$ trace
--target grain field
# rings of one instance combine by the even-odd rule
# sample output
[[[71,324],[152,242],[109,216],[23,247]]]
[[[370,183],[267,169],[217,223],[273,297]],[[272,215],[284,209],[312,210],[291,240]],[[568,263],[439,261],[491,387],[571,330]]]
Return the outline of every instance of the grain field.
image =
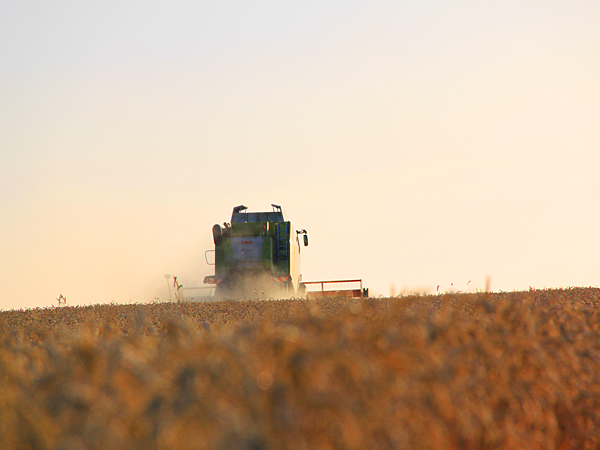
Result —
[[[356,300],[340,299],[105,305],[0,312],[0,448],[70,450],[115,449],[291,449],[573,449],[600,448],[600,289],[594,287],[505,293],[456,294]]]

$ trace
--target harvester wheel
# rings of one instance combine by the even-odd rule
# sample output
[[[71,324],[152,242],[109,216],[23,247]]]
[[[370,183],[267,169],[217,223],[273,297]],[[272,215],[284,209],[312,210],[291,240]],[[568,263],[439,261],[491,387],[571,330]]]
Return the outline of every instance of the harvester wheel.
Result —
[[[299,283],[298,290],[298,296],[301,298],[306,298],[307,289],[305,285],[303,283]]]

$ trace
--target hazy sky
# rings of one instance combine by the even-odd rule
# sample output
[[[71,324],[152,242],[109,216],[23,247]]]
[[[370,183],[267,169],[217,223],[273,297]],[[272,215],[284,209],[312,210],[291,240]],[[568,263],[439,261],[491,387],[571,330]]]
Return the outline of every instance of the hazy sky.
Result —
[[[482,290],[489,276],[493,291],[600,284],[600,1],[448,1],[169,2],[120,0],[99,2],[53,1],[0,2],[0,309],[54,305],[61,294],[72,304],[163,300],[169,298],[164,274],[175,274],[185,286],[199,285],[212,268],[204,262],[204,252],[212,247],[211,225],[229,220],[233,206],[244,203],[252,210],[269,209],[272,202],[283,205],[294,224],[309,231],[310,245],[301,253],[304,280],[361,278],[374,296],[409,290]]]

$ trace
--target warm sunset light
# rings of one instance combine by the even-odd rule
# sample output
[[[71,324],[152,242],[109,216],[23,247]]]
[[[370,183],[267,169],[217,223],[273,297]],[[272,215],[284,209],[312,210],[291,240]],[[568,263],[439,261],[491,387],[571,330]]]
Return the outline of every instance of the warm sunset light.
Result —
[[[600,278],[600,3],[596,1],[565,2],[495,1],[483,2],[224,2],[107,2],[72,4],[4,2],[0,11],[0,309],[46,307],[66,300],[69,305],[162,301],[170,298],[164,274],[174,275],[185,286],[199,285],[213,270],[205,261],[205,251],[213,248],[211,226],[229,220],[232,208],[243,203],[258,211],[279,203],[297,227],[308,230],[311,245],[301,252],[303,280],[361,278],[373,296],[412,292],[505,291],[550,287],[597,286]],[[257,382],[261,389],[273,382],[267,371]]]

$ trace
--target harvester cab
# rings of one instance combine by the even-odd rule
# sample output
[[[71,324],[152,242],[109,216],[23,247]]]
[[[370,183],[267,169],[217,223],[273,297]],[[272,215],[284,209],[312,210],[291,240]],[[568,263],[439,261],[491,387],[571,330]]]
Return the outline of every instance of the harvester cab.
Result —
[[[308,246],[308,238],[306,230],[295,230],[291,222],[286,220],[281,206],[272,204],[272,211],[262,212],[249,212],[245,205],[234,206],[230,222],[214,225],[212,230],[215,247],[215,274],[204,278],[204,284],[215,285],[217,296],[243,298],[295,296],[303,296],[305,288],[301,282],[300,267],[300,255],[301,243]]]

